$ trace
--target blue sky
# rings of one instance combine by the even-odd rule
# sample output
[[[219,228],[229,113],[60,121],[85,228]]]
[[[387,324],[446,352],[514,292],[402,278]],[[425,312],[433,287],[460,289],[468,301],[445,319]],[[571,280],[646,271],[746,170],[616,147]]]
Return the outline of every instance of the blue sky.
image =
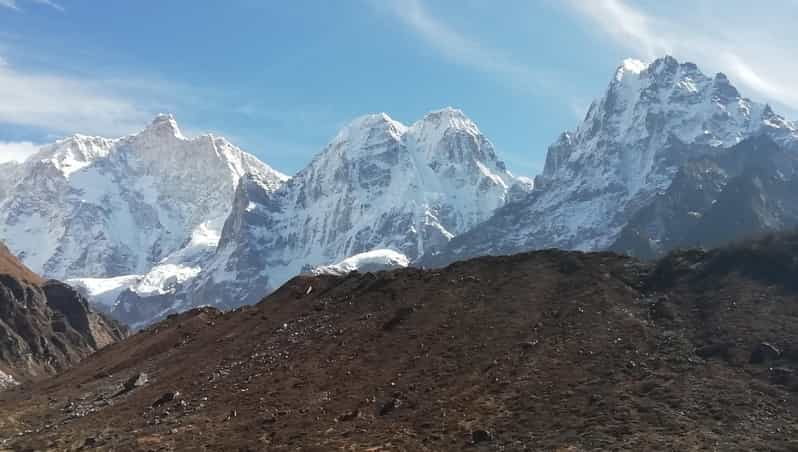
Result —
[[[798,17],[798,0],[778,0],[765,9],[747,1],[521,0],[482,1],[472,0],[295,0],[288,2],[245,0],[214,2],[182,1],[0,0],[0,160],[25,157],[38,145],[75,132],[119,137],[143,128],[157,112],[172,111],[186,134],[211,132],[223,135],[289,175],[304,166],[346,122],[362,114],[382,111],[407,124],[419,119],[428,111],[451,105],[462,109],[478,124],[516,174],[533,175],[541,168],[547,147],[561,131],[575,127],[592,99],[601,95],[620,60],[631,56],[647,61],[667,53],[695,62],[707,72],[724,71],[748,97],[768,102],[793,119],[798,111],[798,63],[792,18]]]

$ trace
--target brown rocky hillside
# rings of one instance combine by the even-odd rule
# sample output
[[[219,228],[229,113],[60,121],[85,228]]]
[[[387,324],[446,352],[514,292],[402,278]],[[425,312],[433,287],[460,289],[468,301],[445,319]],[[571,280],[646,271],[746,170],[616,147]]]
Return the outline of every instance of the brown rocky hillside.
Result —
[[[432,271],[413,269],[338,277],[297,277],[256,306],[223,313],[210,309],[194,310],[166,320],[98,352],[74,368],[55,377],[0,394],[0,446],[9,450],[386,451],[519,451],[644,450],[789,451],[798,448],[798,309],[797,274],[798,236],[784,236],[708,252],[681,252],[650,264],[614,254],[543,251],[507,257],[484,257]]]

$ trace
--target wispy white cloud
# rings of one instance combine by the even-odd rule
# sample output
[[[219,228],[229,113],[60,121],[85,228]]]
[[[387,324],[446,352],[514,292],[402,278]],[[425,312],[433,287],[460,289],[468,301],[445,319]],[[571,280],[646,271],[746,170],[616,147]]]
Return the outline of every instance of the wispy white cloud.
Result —
[[[646,8],[627,0],[566,0],[566,4],[569,10],[586,19],[592,28],[599,30],[626,51],[641,59],[650,60],[669,53],[681,60],[692,60],[705,70],[724,72],[750,96],[771,102],[798,112],[798,85],[794,83],[794,74],[798,72],[798,61],[794,57],[795,48],[791,20],[798,15],[798,2],[783,5],[779,8],[762,8],[750,9],[750,2],[725,2],[723,8],[713,7],[701,0],[665,2],[655,12],[652,8],[658,3],[648,3]],[[772,30],[784,30],[780,35]]]
[[[0,123],[30,126],[52,131],[71,133],[75,132],[117,135],[131,132],[139,128],[152,117],[153,112],[144,110],[133,101],[113,92],[102,81],[22,70],[7,64],[0,66],[0,109]]]
[[[638,57],[650,60],[671,52],[671,48],[667,40],[652,32],[652,19],[620,0],[567,0],[573,9],[590,18],[599,25],[601,29],[618,42],[631,47],[638,53]]]
[[[65,12],[65,8],[63,6],[56,2],[51,0],[31,0],[35,3],[43,5],[48,6],[56,10],[61,12]]]
[[[422,0],[372,0],[371,5],[377,9],[391,14],[426,43],[452,62],[495,76],[516,89],[532,92],[539,92],[553,83],[543,70],[530,67],[520,62],[504,51],[483,45],[479,40],[457,30],[431,13]]]
[[[10,161],[21,162],[31,155],[38,151],[40,145],[25,141],[23,142],[4,142],[0,141],[0,163],[5,163]]]
[[[0,0],[0,7],[3,7],[14,10],[19,10],[19,6],[17,4],[16,0]]]
[[[41,5],[47,6],[61,12],[65,12],[65,8],[61,5],[52,0],[29,0],[30,2]],[[19,2],[16,0],[0,0],[0,7],[3,7],[17,11],[22,11],[22,9],[19,5]]]

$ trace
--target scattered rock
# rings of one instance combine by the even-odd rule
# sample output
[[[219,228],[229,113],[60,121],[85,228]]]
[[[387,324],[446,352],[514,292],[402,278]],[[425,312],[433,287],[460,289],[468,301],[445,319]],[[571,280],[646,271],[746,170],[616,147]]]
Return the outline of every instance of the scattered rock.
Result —
[[[781,367],[774,368],[769,368],[769,377],[770,381],[774,384],[785,386],[792,386],[795,382],[795,371],[792,369]]]
[[[395,397],[382,404],[378,412],[380,416],[385,416],[393,411],[401,405],[401,400]]]
[[[164,393],[161,397],[152,404],[152,407],[158,407],[172,401],[181,394],[177,391],[172,392],[168,392]]]
[[[237,417],[237,412],[234,408],[233,410],[231,410],[229,414],[225,417],[224,421],[227,422],[231,420],[236,417]]]
[[[133,375],[129,379],[124,382],[123,387],[125,391],[130,391],[136,388],[144,385],[148,383],[149,379],[147,374],[142,372],[143,373],[138,373]]]
[[[382,331],[388,331],[392,330],[402,322],[414,312],[414,307],[404,307],[395,311],[394,316],[382,325]]]
[[[344,422],[351,421],[359,417],[361,412],[357,409],[354,410],[350,411],[341,415],[336,419],[339,421]]]
[[[752,364],[759,364],[778,359],[781,355],[781,350],[767,342],[762,342],[754,347],[751,353],[749,362]]]
[[[277,418],[272,412],[266,411],[268,412],[265,412],[262,418],[262,423],[267,424],[272,424],[276,422]]]
[[[559,263],[559,271],[564,274],[569,275],[581,270],[584,266],[577,257],[571,254],[566,254]]]
[[[652,319],[656,321],[673,321],[676,317],[673,306],[665,299],[660,299],[651,305],[650,310],[650,314]]]
[[[689,449],[748,450],[787,449],[798,428],[792,420],[798,377],[797,317],[791,315],[798,295],[769,287],[736,273],[704,281],[700,267],[666,294],[648,289],[630,290],[617,279],[605,284],[601,274],[617,274],[628,258],[606,254],[581,256],[586,267],[565,278],[550,258],[535,252],[527,256],[487,258],[444,271],[442,278],[426,278],[423,269],[395,271],[396,280],[377,285],[363,277],[324,277],[313,281],[313,300],[293,300],[309,286],[306,278],[300,276],[298,290],[278,291],[269,302],[255,306],[261,317],[243,309],[219,317],[219,328],[209,329],[203,316],[189,313],[179,319],[182,327],[162,325],[159,338],[143,332],[48,382],[21,388],[0,401],[0,412],[25,414],[18,424],[0,422],[0,450],[69,450],[81,448],[88,436],[96,437],[96,449],[184,450],[328,450],[336,445],[414,450],[557,450],[578,445],[578,449],[621,450]],[[781,350],[778,360],[758,365],[747,364],[754,346],[766,340]],[[114,401],[106,394],[137,383],[139,372],[158,369],[149,382]],[[674,308],[675,321],[652,321],[649,309],[659,302]],[[196,339],[176,360],[171,344],[188,332]],[[777,302],[754,303],[747,294],[768,291]],[[150,409],[150,404],[166,392],[189,386],[190,392],[163,397]],[[113,374],[99,382],[90,378],[101,370]],[[468,283],[471,270],[480,278],[479,284]],[[726,302],[732,297],[739,303],[735,309]],[[323,301],[329,309],[314,310]],[[34,433],[15,436],[25,428]]]
[[[700,347],[695,350],[695,354],[700,357],[706,359],[714,357],[720,357],[724,359],[729,359],[730,351],[735,344],[726,342],[726,343],[711,344]]]
[[[486,430],[478,429],[471,432],[472,443],[476,444],[484,442],[489,442],[494,440],[494,436],[492,432]]]

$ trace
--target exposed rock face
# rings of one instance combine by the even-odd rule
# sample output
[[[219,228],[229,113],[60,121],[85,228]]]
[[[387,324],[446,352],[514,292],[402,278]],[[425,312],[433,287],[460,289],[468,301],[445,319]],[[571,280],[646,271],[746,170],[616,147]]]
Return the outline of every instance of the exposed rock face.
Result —
[[[31,278],[26,275],[33,274],[15,259],[7,250],[2,250],[1,260],[7,264],[0,268],[0,375],[2,381],[25,381],[62,370],[76,363],[89,354],[126,336],[127,328],[92,310],[86,300],[73,288],[54,280],[43,282],[39,277]]]
[[[451,241],[443,252],[425,257],[424,263],[434,265],[483,254],[505,254],[527,250],[553,247],[586,250],[607,248],[617,240],[623,229],[639,210],[655,201],[657,194],[668,189],[684,164],[691,160],[718,156],[747,138],[764,135],[784,149],[798,152],[796,125],[773,112],[769,106],[753,102],[741,96],[724,75],[706,76],[692,63],[678,63],[673,57],[664,57],[648,65],[629,60],[619,67],[605,95],[592,104],[584,120],[575,131],[565,133],[549,148],[543,174],[537,177],[534,192],[498,210],[490,220]]]
[[[638,211],[624,228],[611,249],[647,259],[654,258],[674,249],[700,246],[712,247],[738,239],[760,235],[764,233],[793,229],[798,224],[798,152],[784,148],[765,135],[761,135],[742,142],[726,151],[691,161],[682,166],[668,189],[657,195],[651,203]]]

